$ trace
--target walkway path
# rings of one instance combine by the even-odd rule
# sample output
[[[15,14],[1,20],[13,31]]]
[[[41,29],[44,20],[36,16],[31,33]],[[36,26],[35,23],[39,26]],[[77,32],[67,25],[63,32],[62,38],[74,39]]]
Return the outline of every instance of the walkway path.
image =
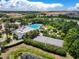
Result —
[[[13,40],[8,44],[4,46],[11,46],[21,42],[23,42],[23,40]]]
[[[0,42],[4,42],[7,38],[6,34],[4,32],[2,35],[2,38],[0,38]],[[2,23],[2,30],[5,31],[5,23]]]

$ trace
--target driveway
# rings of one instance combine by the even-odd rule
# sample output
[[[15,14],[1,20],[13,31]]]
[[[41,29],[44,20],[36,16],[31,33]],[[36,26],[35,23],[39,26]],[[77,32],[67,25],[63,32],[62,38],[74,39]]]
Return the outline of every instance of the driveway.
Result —
[[[43,36],[37,36],[37,37],[33,39],[36,41],[37,41],[49,44],[60,47],[64,47],[63,46],[64,41],[59,39],[52,38]]]

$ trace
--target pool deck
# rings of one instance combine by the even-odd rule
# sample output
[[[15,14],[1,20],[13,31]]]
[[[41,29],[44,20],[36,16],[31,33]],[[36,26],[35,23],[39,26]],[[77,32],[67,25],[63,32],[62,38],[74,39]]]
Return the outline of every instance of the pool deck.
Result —
[[[36,41],[42,42],[48,44],[49,44],[60,47],[64,47],[63,46],[64,41],[59,39],[52,38],[43,36],[37,36],[37,37],[33,39]]]

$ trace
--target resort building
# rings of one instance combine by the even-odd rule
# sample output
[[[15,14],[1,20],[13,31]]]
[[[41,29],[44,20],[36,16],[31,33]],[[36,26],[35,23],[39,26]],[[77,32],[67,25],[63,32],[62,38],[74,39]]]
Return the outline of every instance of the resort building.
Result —
[[[32,24],[30,25],[26,26],[28,25],[24,26],[24,25],[20,27],[14,31],[12,32],[17,35],[19,39],[21,39],[25,33],[31,31],[39,29],[38,30],[41,28],[42,24]]]

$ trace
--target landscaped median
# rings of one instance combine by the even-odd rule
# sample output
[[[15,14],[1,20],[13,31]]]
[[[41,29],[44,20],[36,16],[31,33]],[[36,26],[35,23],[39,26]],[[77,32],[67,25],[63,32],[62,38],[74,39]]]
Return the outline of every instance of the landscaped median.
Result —
[[[32,54],[37,56],[38,57],[42,57],[44,59],[44,58],[47,59],[55,59],[55,57],[51,54],[49,53],[36,48],[26,47],[28,48],[20,48],[15,51],[12,51],[9,55],[8,59],[19,59],[22,54],[31,54],[32,56]]]
[[[66,56],[66,52],[63,48],[55,46],[48,44],[47,44],[40,42],[35,41],[31,39],[24,39],[24,42],[29,45],[31,45],[35,47],[39,48],[48,52],[54,53],[62,56]]]

